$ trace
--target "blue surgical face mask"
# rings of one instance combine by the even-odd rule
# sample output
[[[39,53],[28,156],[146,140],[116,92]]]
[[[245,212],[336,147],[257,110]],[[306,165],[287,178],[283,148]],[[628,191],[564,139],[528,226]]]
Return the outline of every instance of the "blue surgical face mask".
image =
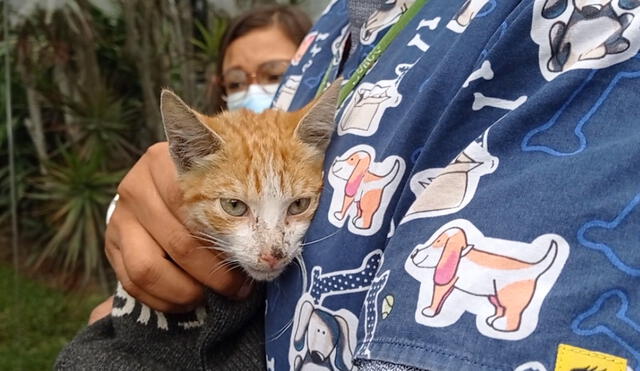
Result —
[[[278,84],[261,85],[255,84],[251,84],[247,91],[232,93],[226,97],[227,107],[230,111],[245,108],[253,111],[259,113],[271,107],[271,106]]]

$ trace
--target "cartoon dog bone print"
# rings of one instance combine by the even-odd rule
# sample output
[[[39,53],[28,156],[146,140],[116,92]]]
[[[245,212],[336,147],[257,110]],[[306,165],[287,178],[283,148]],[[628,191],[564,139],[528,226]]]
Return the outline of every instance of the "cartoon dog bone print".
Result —
[[[499,331],[514,331],[519,328],[522,314],[534,294],[537,278],[549,268],[556,258],[558,246],[555,241],[551,240],[546,255],[537,262],[530,263],[504,256],[500,256],[476,249],[474,245],[469,244],[464,229],[453,227],[441,233],[432,244],[417,249],[411,257],[415,265],[422,267],[435,267],[434,281],[435,285],[430,305],[424,308],[422,313],[429,318],[438,314],[452,289],[456,288],[470,293],[487,296],[495,308],[495,313],[486,319],[487,324]],[[473,283],[463,275],[473,270],[482,270],[489,274],[496,273],[483,277],[476,277]],[[501,269],[510,269],[510,276],[500,274]]]
[[[472,107],[473,111],[477,111],[485,107],[492,107],[499,108],[507,110],[514,110],[527,101],[527,96],[521,96],[515,100],[509,100],[500,98],[492,97],[488,97],[479,92],[474,92],[474,101]]]
[[[604,254],[607,259],[619,270],[633,277],[640,277],[640,267],[634,262],[634,258],[628,256],[625,258],[621,253],[626,247],[620,246],[616,246],[609,241],[593,240],[589,237],[589,232],[593,229],[600,229],[610,231],[616,231],[624,224],[634,225],[634,221],[640,216],[640,193],[634,197],[614,219],[610,221],[598,220],[592,220],[584,224],[578,231],[578,241],[584,246]],[[625,234],[624,230],[617,233]]]
[[[393,166],[386,174],[377,174],[371,171],[370,168],[372,161],[371,155],[365,151],[361,150],[354,153],[345,160],[336,159],[331,167],[332,174],[338,178],[347,181],[344,193],[344,197],[341,209],[334,213],[334,217],[340,221],[344,219],[351,207],[355,204],[356,210],[356,215],[352,222],[354,226],[360,229],[367,229],[371,227],[374,215],[379,209],[385,187],[395,179],[400,170],[400,162],[396,159]]]
[[[463,84],[463,88],[468,87],[470,82],[480,79],[486,80],[490,80],[494,78],[494,73],[491,67],[491,61],[485,60],[479,69],[471,73],[467,79]]]
[[[305,356],[297,355],[294,361],[294,370],[320,369],[337,370],[350,370],[352,366],[353,351],[349,339],[349,322],[341,316],[330,313],[320,308],[316,308],[310,301],[305,301],[301,307],[294,335],[294,346],[297,351],[301,351],[306,348]]]
[[[552,54],[547,64],[548,71],[561,72],[581,60],[598,59],[610,54],[616,54],[626,51],[630,45],[630,41],[622,36],[634,17],[633,13],[625,13],[618,16],[612,7],[611,0],[573,0],[574,9],[567,23],[559,21],[554,24],[549,31],[549,39]],[[567,8],[568,0],[547,0],[542,12],[543,17],[550,19],[557,17]],[[582,28],[600,28],[599,33],[591,33],[589,38],[584,38]],[[625,2],[632,6],[627,9],[633,9],[639,5],[632,2]]]
[[[267,360],[266,364],[267,368],[267,371],[275,371],[275,358],[273,357],[268,357],[267,355]]]
[[[628,317],[627,312],[630,307],[629,299],[626,293],[617,289],[604,292],[590,308],[576,317],[571,324],[571,328],[576,334],[584,336],[603,335],[607,337],[631,353],[635,361],[634,368],[640,366],[640,347],[638,341],[640,338],[640,323]]]
[[[428,20],[424,20],[424,19],[420,21],[416,29],[418,30],[424,27],[428,27],[431,30],[435,30],[438,26],[441,19],[441,17],[436,17],[436,18]]]
[[[429,49],[430,45],[429,45],[421,39],[420,34],[416,34],[408,43],[407,46],[414,46],[416,47],[423,52],[425,52]]]

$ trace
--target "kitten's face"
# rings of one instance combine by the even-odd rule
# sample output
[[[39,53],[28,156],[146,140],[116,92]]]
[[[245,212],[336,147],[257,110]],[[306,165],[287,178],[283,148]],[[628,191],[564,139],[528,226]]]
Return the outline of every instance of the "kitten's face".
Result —
[[[190,110],[178,98],[167,92],[162,95],[162,112],[172,155],[177,165],[190,227],[194,233],[227,255],[227,261],[239,264],[255,280],[273,280],[301,251],[300,243],[315,211],[322,185],[322,168],[325,148],[333,130],[335,97],[326,97],[329,92],[300,112],[288,113],[272,110],[257,114],[244,110],[228,112],[212,117],[202,116]]]

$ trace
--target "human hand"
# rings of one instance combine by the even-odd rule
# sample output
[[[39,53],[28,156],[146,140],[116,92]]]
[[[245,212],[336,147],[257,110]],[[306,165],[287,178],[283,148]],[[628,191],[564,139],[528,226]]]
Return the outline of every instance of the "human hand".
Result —
[[[88,325],[90,325],[106,316],[111,312],[113,304],[113,296],[112,295],[93,309],[89,316]]]
[[[106,230],[105,251],[118,279],[129,294],[153,308],[164,312],[189,310],[203,299],[204,284],[221,295],[233,298],[245,298],[251,291],[250,280],[239,270],[215,269],[223,263],[224,257],[220,252],[202,247],[202,243],[191,236],[184,224],[185,218],[181,209],[182,195],[178,185],[175,166],[170,157],[167,142],[152,145],[128,173],[118,187],[119,199]]]

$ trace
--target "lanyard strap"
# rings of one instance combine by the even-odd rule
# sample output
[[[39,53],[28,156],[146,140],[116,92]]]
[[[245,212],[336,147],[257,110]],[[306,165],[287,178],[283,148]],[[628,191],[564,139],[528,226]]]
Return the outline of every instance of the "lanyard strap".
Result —
[[[351,77],[342,88],[339,94],[338,101],[338,107],[342,104],[346,98],[384,52],[392,42],[429,0],[417,0],[399,19],[389,30],[365,58],[357,68]],[[328,70],[319,88],[322,90],[328,79]]]

